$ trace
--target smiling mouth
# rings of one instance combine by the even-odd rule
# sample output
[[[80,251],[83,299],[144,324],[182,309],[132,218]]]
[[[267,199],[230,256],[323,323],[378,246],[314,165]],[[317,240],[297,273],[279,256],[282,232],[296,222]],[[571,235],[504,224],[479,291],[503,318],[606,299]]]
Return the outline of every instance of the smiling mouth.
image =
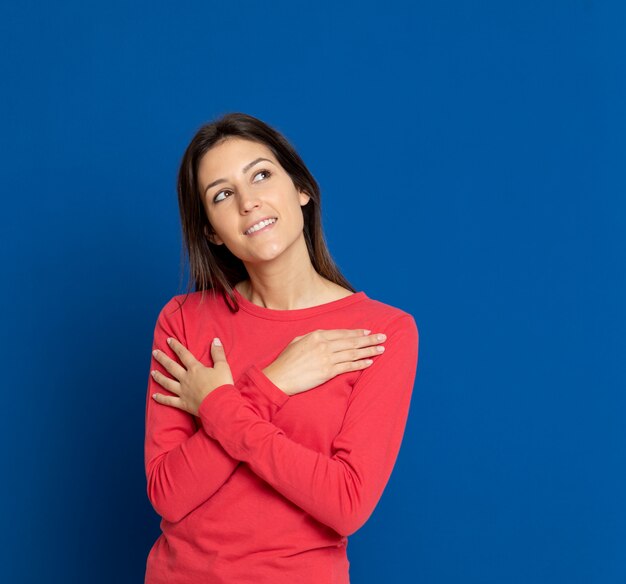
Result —
[[[272,218],[262,221],[257,224],[252,228],[244,232],[244,235],[248,236],[253,235],[258,232],[266,230],[277,222],[277,218]]]

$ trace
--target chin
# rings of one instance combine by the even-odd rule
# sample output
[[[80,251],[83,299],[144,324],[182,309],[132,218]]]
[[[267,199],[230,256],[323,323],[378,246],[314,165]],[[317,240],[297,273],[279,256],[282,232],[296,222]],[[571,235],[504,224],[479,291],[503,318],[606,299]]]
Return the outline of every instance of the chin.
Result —
[[[287,250],[289,246],[285,246],[281,244],[277,243],[272,243],[265,246],[256,253],[254,255],[250,256],[248,261],[254,263],[271,261],[276,259],[283,255]]]
[[[297,244],[300,238],[304,238],[303,231],[298,231],[291,241],[285,241],[283,237],[274,239],[273,241],[264,241],[252,242],[243,249],[236,245],[234,249],[229,247],[230,252],[244,262],[251,263],[267,262],[275,260],[295,245]]]
[[[277,252],[275,253],[268,253],[256,255],[252,257],[247,260],[251,263],[255,263],[272,261],[282,256],[282,252]]]

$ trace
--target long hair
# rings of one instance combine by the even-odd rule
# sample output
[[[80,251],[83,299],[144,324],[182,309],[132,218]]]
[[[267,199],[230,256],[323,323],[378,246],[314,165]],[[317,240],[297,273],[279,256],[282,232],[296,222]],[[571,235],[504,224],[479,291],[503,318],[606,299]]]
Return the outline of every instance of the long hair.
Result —
[[[216,120],[200,127],[186,149],[180,165],[177,184],[178,200],[181,219],[183,240],[183,253],[189,258],[190,276],[187,289],[188,297],[193,282],[195,291],[202,291],[202,301],[206,289],[222,294],[231,311],[237,312],[239,308],[233,289],[235,284],[248,277],[244,264],[223,245],[217,245],[210,242],[205,233],[214,233],[202,204],[201,188],[198,182],[198,168],[201,159],[211,148],[230,136],[238,137],[263,144],[269,148],[299,190],[305,191],[311,198],[302,208],[304,221],[303,231],[310,259],[316,272],[331,281],[355,292],[334,262],[327,247],[322,229],[320,189],[316,181],[296,151],[283,135],[257,118],[243,113],[236,112],[227,114]]]

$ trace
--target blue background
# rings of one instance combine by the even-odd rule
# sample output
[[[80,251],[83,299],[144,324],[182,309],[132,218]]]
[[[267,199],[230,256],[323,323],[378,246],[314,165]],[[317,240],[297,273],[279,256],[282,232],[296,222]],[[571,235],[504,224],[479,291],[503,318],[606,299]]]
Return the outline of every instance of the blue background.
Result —
[[[436,0],[415,3],[387,2],[207,2],[5,3],[0,7],[2,247],[3,526],[0,543],[3,582],[142,582],[148,550],[158,535],[158,518],[147,500],[143,464],[144,405],[153,329],[159,309],[181,291],[181,240],[174,179],[184,149],[199,125],[229,111],[245,111],[275,126],[291,140],[321,185],[325,228],[330,249],[345,275],[359,291],[413,313],[420,332],[420,355],[410,417],[395,471],[371,520],[350,539],[351,578],[355,584],[412,581],[432,584],[621,583],[626,582],[625,360],[626,306],[626,5],[621,2],[527,0],[523,2]]]

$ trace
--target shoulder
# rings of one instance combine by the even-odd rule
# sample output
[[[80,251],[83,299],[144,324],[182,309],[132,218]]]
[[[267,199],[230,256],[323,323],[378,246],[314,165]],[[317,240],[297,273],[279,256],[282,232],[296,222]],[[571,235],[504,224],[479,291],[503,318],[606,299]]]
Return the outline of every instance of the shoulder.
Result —
[[[193,318],[200,313],[214,313],[217,311],[223,311],[227,308],[221,295],[212,290],[205,290],[203,295],[202,291],[173,295],[162,307],[159,314],[159,319],[164,318],[168,320],[174,319],[185,320],[188,318]]]
[[[414,329],[417,335],[417,326],[413,314],[398,307],[367,296],[361,308],[369,314],[378,322],[382,325],[394,329]]]
[[[371,332],[375,333],[382,332],[388,337],[385,341],[386,366],[399,371],[415,371],[417,364],[420,340],[418,328],[413,314],[396,306],[367,297],[365,307],[369,315],[370,311],[378,316],[372,319],[372,326],[366,328],[371,329],[377,328]]]

